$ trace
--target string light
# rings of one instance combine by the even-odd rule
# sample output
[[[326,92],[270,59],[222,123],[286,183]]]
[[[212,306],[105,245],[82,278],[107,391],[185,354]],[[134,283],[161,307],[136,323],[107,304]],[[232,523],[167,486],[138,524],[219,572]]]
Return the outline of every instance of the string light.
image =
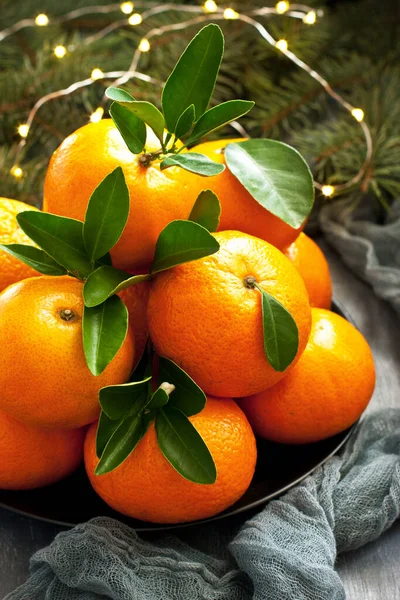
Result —
[[[213,0],[206,0],[206,1],[203,6],[205,12],[208,13],[213,13],[217,11],[218,9],[218,7],[215,1]]]
[[[283,14],[288,11],[290,6],[289,3],[289,2],[282,0],[277,3],[275,7],[278,14]]]
[[[276,41],[275,45],[280,51],[285,52],[286,52],[288,48],[288,44],[286,40],[285,39],[281,39],[277,41]]]
[[[322,193],[325,197],[330,197],[334,194],[335,190],[335,188],[331,185],[323,185],[321,189]]]
[[[49,20],[46,14],[42,13],[41,13],[37,15],[35,19],[35,24],[38,26],[46,26],[49,24]]]
[[[311,25],[315,24],[315,23],[317,19],[317,15],[315,11],[313,10],[311,10],[303,16],[303,22],[306,24]]]
[[[147,38],[143,38],[140,42],[138,48],[140,52],[147,52],[150,50],[151,46],[149,41]]]
[[[134,4],[131,2],[122,2],[120,6],[120,10],[125,14],[131,14],[134,8]]]
[[[23,176],[23,171],[21,167],[17,165],[14,165],[10,170],[10,174],[16,178],[19,179]]]
[[[142,16],[138,13],[134,13],[129,17],[128,22],[131,25],[135,26],[141,24],[143,19],[142,20]]]
[[[366,151],[364,162],[355,176],[347,182],[331,186],[314,181],[315,187],[328,197],[340,191],[351,188],[362,179],[370,163],[373,153],[373,144],[370,130],[364,120],[364,110],[353,107],[333,89],[323,77],[288,49],[288,42],[283,39],[276,41],[263,25],[252,17],[287,13],[288,17],[302,19],[304,23],[311,25],[324,16],[321,9],[315,10],[303,4],[289,4],[289,2],[279,2],[273,7],[264,7],[250,10],[248,14],[239,13],[230,7],[219,11],[215,0],[206,0],[202,6],[197,6],[168,3],[154,4],[141,15],[137,12],[129,18],[130,24],[135,25],[149,17],[167,11],[176,10],[189,13],[196,13],[202,15],[185,21],[154,28],[147,32],[147,37],[142,39],[135,51],[129,68],[125,71],[104,73],[98,68],[93,69],[91,77],[74,83],[64,89],[48,93],[39,99],[29,112],[26,124],[22,125],[21,131],[27,135],[22,136],[17,148],[15,158],[16,162],[9,172],[18,179],[25,174],[18,163],[33,121],[38,110],[48,102],[69,95],[101,78],[113,79],[113,85],[122,85],[134,77],[161,87],[162,82],[137,70],[141,54],[150,50],[150,39],[168,32],[182,30],[197,24],[201,24],[206,20],[238,19],[254,27],[265,41],[285,53],[286,57],[303,70],[323,87],[326,93],[336,101],[358,121],[365,137]],[[84,6],[52,19],[52,24],[61,24],[84,15],[96,13],[101,14],[114,13],[118,4]],[[0,41],[26,27],[49,25],[49,18],[43,12],[35,18],[21,20],[0,32]],[[105,37],[113,31],[126,25],[127,20],[123,19],[112,23],[95,34],[85,39],[81,45],[88,45],[94,41]],[[124,2],[118,6],[124,14],[131,14],[134,8],[133,2]],[[89,117],[92,122],[100,121],[105,110],[100,107]],[[240,124],[233,122],[231,126],[239,131],[243,137],[249,137]],[[67,49],[73,50],[72,46]]]
[[[359,122],[361,123],[363,121],[364,117],[364,111],[360,108],[353,108],[351,112],[352,116]]]
[[[238,12],[231,8],[226,8],[224,11],[223,15],[224,19],[229,20],[234,20],[239,18],[239,16],[240,16]]]
[[[66,47],[62,45],[59,45],[54,48],[54,55],[58,58],[62,58],[66,55],[67,51]]]
[[[92,123],[96,123],[100,122],[104,114],[104,110],[102,107],[98,107],[90,116],[89,118]]]
[[[29,125],[27,124],[20,124],[17,130],[19,134],[22,138],[26,138],[28,136],[29,130]]]
[[[104,76],[104,75],[103,71],[99,68],[94,68],[91,73],[91,79],[94,80],[102,79]]]

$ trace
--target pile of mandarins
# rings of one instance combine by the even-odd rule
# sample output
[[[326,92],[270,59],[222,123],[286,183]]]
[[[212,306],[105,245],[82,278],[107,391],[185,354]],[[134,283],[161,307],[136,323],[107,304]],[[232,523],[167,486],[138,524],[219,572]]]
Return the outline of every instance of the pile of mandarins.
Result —
[[[92,191],[109,172],[121,165],[133,203],[126,228],[111,253],[114,266],[134,274],[150,265],[159,233],[173,219],[187,219],[199,192],[206,187],[218,195],[222,210],[219,230],[215,235],[221,247],[217,253],[158,273],[151,279],[119,293],[129,311],[130,329],[120,350],[101,375],[94,377],[87,367],[82,346],[83,283],[68,276],[42,276],[0,249],[0,338],[3,350],[0,374],[0,488],[22,490],[51,484],[75,470],[84,457],[88,477],[96,492],[114,509],[132,517],[154,522],[175,523],[210,517],[234,503],[248,488],[256,466],[256,435],[279,443],[294,444],[312,443],[344,431],[358,419],[372,396],[375,380],[373,358],[366,340],[351,324],[330,310],[332,289],[328,264],[321,250],[307,235],[290,227],[258,204],[228,169],[204,182],[204,178],[176,167],[161,171],[158,164],[144,165],[129,151],[110,118],[97,123],[87,124],[68,137],[54,153],[46,176],[43,211],[83,220]],[[97,476],[95,438],[100,409],[97,395],[102,387],[127,382],[146,345],[148,333],[158,355],[168,357],[185,370],[208,396],[204,410],[189,418],[209,448],[218,474],[214,484],[196,484],[182,477],[165,458],[157,445],[154,423],[125,461],[112,472]],[[255,283],[277,299],[293,316],[299,333],[298,355],[284,372],[275,371],[265,358],[260,296],[254,289]],[[0,200],[0,243],[31,243],[17,226],[15,215],[32,207],[4,198]],[[218,162],[224,162],[224,141],[205,143],[195,149]]]

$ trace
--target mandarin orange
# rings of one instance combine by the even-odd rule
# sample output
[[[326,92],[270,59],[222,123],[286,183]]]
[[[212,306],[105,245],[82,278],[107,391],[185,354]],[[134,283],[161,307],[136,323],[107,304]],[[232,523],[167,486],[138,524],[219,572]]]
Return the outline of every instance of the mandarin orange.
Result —
[[[319,246],[308,236],[302,232],[299,236],[289,247],[284,250],[284,253],[298,270],[304,281],[307,289],[311,306],[330,309],[332,297],[332,284],[328,262]]]
[[[50,161],[45,180],[43,210],[60,215],[83,220],[91,194],[104,177],[118,166],[122,167],[130,194],[131,205],[129,218],[123,234],[111,252],[114,267],[126,270],[145,270],[152,262],[155,246],[159,233],[173,219],[187,219],[196,199],[199,177],[178,167],[171,167],[161,172],[157,160],[148,166],[143,165],[139,155],[132,154],[127,147],[121,135],[111,119],[104,119],[98,123],[90,123],[80,128],[65,139],[54,153]],[[149,129],[146,151],[155,151],[161,145]]]
[[[34,245],[21,229],[18,224],[16,217],[20,212],[38,209],[16,200],[0,197],[0,244],[17,244]],[[0,292],[10,285],[26,278],[41,275],[33,269],[1,249],[0,250]]]
[[[214,234],[220,245],[220,250],[213,255],[169,269],[155,276],[150,293],[148,307],[148,319],[150,336],[159,355],[168,357],[182,367],[206,393],[224,397],[238,397],[256,393],[274,385],[292,368],[306,346],[311,325],[311,313],[306,289],[302,278],[287,258],[277,249],[265,241],[240,232],[226,231]],[[253,276],[262,288],[279,301],[289,311],[296,322],[299,334],[298,352],[292,364],[283,372],[276,372],[267,360],[264,349],[262,316],[261,293],[246,286],[247,276]]]
[[[95,449],[96,423],[90,426],[85,443],[85,463],[88,476],[93,487],[106,503],[119,512],[142,520],[160,523],[178,523],[210,517],[227,508],[240,498],[249,486],[255,469],[256,459],[256,445],[254,435],[248,422],[242,411],[233,400],[208,398],[205,408],[199,413],[189,418],[205,442],[215,462],[217,473],[216,482],[208,485],[194,483],[183,478],[171,465],[163,455],[158,446],[154,424],[151,424],[146,434],[126,460],[113,471],[103,475],[96,476],[94,472],[98,462]]]
[[[273,387],[256,395],[240,400],[240,405],[245,412],[256,434],[274,441],[293,444],[301,444],[315,442],[334,435],[349,428],[360,416],[366,407],[373,393],[375,382],[375,371],[372,353],[366,340],[356,328],[342,317],[325,309],[313,308],[311,334],[305,350],[296,365],[287,376]]]
[[[0,337],[4,350],[0,372],[0,410],[29,425],[57,428],[77,428],[96,420],[99,414],[98,392],[102,387],[128,381],[134,359],[134,339],[130,328],[123,344],[118,353],[102,374],[96,377],[89,370],[86,363],[82,344],[83,283],[68,276],[59,277],[44,276],[26,279],[11,286],[0,294]]]
[[[222,208],[219,230],[238,230],[257,237],[266,241],[281,249],[292,243],[300,233],[305,223],[298,229],[293,228],[267,210],[258,203],[230,171],[227,167],[221,174],[209,178],[205,181],[198,180],[199,190],[207,188],[212,190],[219,198]],[[206,142],[194,147],[192,151],[204,154],[214,161],[225,165],[224,150],[227,144],[234,142],[244,142],[243,138],[237,139],[226,139]]]
[[[51,430],[28,426],[8,416],[4,412],[0,412],[0,489],[25,490],[45,486],[64,478],[75,470],[81,462],[83,457],[83,446],[86,432],[85,428],[70,430]]]

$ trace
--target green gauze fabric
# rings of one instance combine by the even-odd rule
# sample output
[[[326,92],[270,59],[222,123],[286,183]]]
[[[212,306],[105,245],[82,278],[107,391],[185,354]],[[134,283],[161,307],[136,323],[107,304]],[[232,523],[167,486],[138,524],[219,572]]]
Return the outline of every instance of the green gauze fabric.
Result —
[[[320,214],[319,222],[327,240],[340,255],[344,263],[358,275],[372,286],[376,295],[391,303],[400,316],[400,199],[393,202],[389,211],[385,212],[384,221],[379,213],[379,204],[376,199],[364,198],[355,209],[351,202],[347,199],[337,200],[325,204]]]
[[[346,593],[334,566],[337,553],[357,548],[376,538],[394,522],[400,512],[400,410],[392,409],[379,412],[365,418],[352,435],[341,456],[334,457],[304,481],[281,498],[270,502],[258,515],[249,519],[232,538],[227,551],[222,550],[224,545],[216,534],[216,526],[193,529],[193,540],[201,534],[207,553],[196,550],[178,539],[161,537],[156,543],[145,542],[129,527],[109,518],[98,518],[58,535],[50,546],[36,553],[31,560],[31,576],[27,583],[7,596],[7,600],[325,600],[343,600]]]

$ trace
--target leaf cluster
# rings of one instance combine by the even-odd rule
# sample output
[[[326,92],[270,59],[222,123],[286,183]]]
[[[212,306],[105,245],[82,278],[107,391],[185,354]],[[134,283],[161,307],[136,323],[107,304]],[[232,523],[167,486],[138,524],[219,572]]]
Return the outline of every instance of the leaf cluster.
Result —
[[[224,165],[214,162],[203,154],[182,152],[198,143],[206,136],[245,114],[254,106],[254,102],[243,100],[231,100],[208,109],[222,60],[224,45],[224,40],[220,27],[214,24],[209,24],[201,29],[184,51],[162,89],[161,101],[162,111],[148,101],[137,100],[126,91],[122,89],[111,87],[106,90],[107,97],[113,101],[110,110],[110,115],[132,153],[138,154],[145,150],[147,131],[146,126],[152,129],[160,144],[160,149],[144,155],[143,165],[161,159],[160,167],[161,171],[174,165],[203,176],[219,175],[224,169]]]
[[[152,372],[153,355],[147,348],[130,383],[106,387],[101,390],[99,399],[102,410],[98,426],[96,445],[96,451],[99,461],[96,470],[96,475],[102,475],[115,469],[126,459],[140,441],[150,425],[154,422],[158,445],[161,451],[170,464],[185,478],[196,483],[211,484],[216,481],[216,468],[212,457],[205,443],[188,418],[203,410],[206,403],[206,396],[193,380],[174,362],[164,357],[159,358],[158,387],[153,391]]]
[[[83,345],[87,365],[94,375],[100,375],[113,359],[124,342],[128,329],[128,310],[117,294],[124,289],[150,279],[154,274],[185,262],[195,260],[218,251],[220,245],[204,226],[192,220],[179,220],[170,222],[161,232],[157,241],[151,273],[134,276],[113,267],[109,252],[121,236],[128,218],[130,207],[129,193],[121,166],[117,168],[105,177],[92,194],[87,209],[84,222],[47,213],[28,211],[20,213],[17,217],[18,224],[38,247],[20,244],[0,245],[2,249],[43,274],[54,276],[69,275],[85,282],[83,288],[84,309],[82,325]],[[192,219],[196,218],[208,226],[218,226],[220,209],[218,198],[209,190],[199,195],[199,203],[194,205]]]

